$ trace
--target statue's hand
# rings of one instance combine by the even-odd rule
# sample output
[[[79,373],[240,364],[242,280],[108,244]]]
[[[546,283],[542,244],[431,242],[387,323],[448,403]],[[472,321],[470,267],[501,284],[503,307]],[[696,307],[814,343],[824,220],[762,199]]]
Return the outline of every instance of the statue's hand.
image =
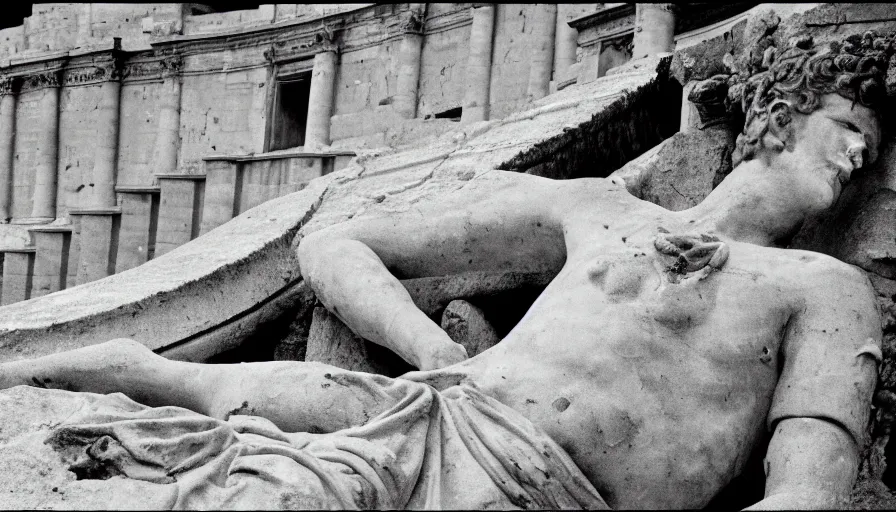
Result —
[[[430,344],[420,348],[418,352],[418,368],[422,371],[443,368],[463,361],[469,358],[465,348],[460,344],[450,341]]]

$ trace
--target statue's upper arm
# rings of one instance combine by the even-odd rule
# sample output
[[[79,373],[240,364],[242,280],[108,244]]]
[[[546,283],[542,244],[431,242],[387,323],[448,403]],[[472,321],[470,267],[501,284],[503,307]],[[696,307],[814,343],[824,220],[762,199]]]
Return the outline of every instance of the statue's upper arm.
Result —
[[[819,418],[841,426],[856,440],[857,446],[863,446],[873,390],[876,383],[877,363],[880,357],[881,325],[875,295],[866,276],[859,269],[837,261],[827,259],[813,265],[801,278],[804,283],[798,305],[788,325],[782,347],[783,366],[768,418],[769,426],[784,418]]]
[[[357,240],[368,246],[397,277],[406,278],[442,275],[471,271],[502,270],[531,271],[558,271],[565,260],[565,246],[562,226],[561,199],[568,201],[561,189],[572,189],[561,182],[525,175],[516,175],[508,178],[503,185],[487,191],[471,193],[469,200],[446,208],[413,209],[396,215],[354,219],[313,233],[305,238]]]

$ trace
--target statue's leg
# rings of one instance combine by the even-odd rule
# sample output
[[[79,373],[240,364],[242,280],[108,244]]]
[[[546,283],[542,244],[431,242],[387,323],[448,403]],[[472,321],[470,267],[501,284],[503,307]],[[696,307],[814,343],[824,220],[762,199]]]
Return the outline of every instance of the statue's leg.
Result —
[[[120,392],[141,403],[151,406],[178,406],[224,420],[231,414],[249,414],[265,417],[287,432],[330,432],[363,423],[394,405],[403,395],[403,388],[413,384],[403,380],[349,371],[319,363],[291,362],[270,362],[231,364],[201,364],[169,360],[154,353],[138,342],[122,339],[29,360],[0,363],[0,389],[25,385],[99,393]]]

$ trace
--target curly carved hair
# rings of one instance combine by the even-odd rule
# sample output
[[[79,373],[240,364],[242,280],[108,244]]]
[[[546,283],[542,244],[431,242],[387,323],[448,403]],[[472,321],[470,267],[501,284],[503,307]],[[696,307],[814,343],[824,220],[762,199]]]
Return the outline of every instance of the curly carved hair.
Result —
[[[843,40],[816,47],[811,36],[800,36],[791,39],[787,48],[781,51],[766,42],[764,51],[745,62],[748,69],[738,70],[727,78],[727,96],[724,101],[728,112],[739,110],[745,115],[744,129],[737,139],[735,151],[732,156],[734,165],[753,158],[762,145],[762,139],[768,128],[769,115],[787,115],[776,108],[782,99],[789,100],[795,110],[806,115],[820,107],[822,95],[835,93],[873,110],[880,111],[888,95],[888,66],[896,51],[896,32],[884,38],[872,30],[861,35],[853,35]],[[718,76],[712,78],[718,86],[724,78]]]

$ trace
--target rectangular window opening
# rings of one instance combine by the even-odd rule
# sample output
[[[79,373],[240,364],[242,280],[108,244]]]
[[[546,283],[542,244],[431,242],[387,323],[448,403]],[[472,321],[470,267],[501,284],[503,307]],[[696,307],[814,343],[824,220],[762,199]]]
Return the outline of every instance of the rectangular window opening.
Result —
[[[287,78],[279,78],[276,83],[276,96],[274,104],[273,123],[271,134],[271,143],[268,148],[272,151],[304,146],[306,124],[310,92],[311,72],[307,71]]]

